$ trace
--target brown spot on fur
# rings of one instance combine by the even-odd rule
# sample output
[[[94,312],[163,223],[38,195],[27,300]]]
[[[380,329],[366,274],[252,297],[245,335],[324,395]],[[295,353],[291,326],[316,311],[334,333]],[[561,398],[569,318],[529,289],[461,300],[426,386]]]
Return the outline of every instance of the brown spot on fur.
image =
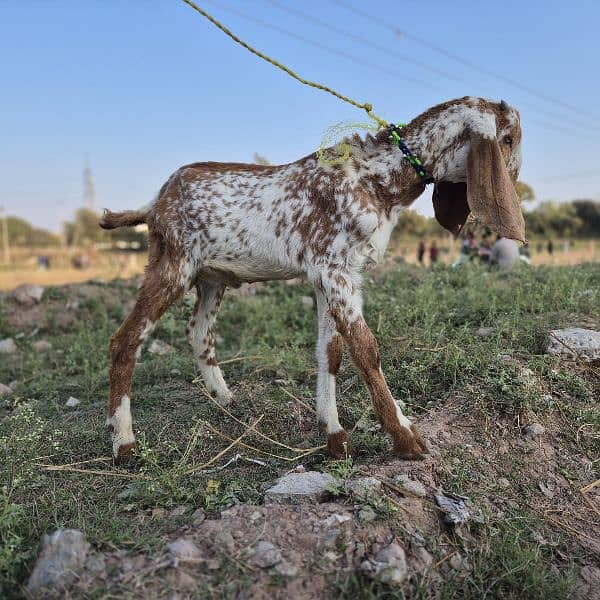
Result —
[[[120,464],[128,462],[132,459],[135,447],[135,443],[122,444],[118,449],[117,455],[114,459],[115,464]]]
[[[334,458],[339,459],[343,459],[352,454],[352,445],[350,436],[344,429],[336,433],[330,434],[327,437],[327,452]]]
[[[329,370],[329,373],[335,376],[339,370],[342,358],[343,346],[343,338],[338,334],[333,337],[327,346],[327,354]]]
[[[378,345],[373,335],[363,319],[359,318],[353,323],[342,328],[345,332],[344,337],[349,349],[351,356],[369,389],[375,413],[385,431],[392,437],[394,452],[403,458],[416,458],[424,452],[417,439],[409,429],[401,425],[398,418],[396,404],[390,392],[380,367],[380,358]]]

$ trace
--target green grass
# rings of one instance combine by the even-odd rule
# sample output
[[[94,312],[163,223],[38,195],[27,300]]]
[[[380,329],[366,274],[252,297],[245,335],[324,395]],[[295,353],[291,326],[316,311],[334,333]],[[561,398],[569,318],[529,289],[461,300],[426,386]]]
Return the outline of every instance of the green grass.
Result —
[[[61,288],[47,290],[44,300],[51,307],[34,338],[29,330],[17,340],[21,352],[0,360],[0,382],[19,381],[15,393],[0,409],[0,595],[18,595],[16,584],[25,580],[43,534],[61,526],[81,529],[97,548],[159,549],[169,528],[164,521],[140,517],[144,510],[188,503],[214,512],[237,502],[261,502],[263,489],[290,463],[269,460],[267,469],[242,462],[214,475],[185,475],[186,470],[213,457],[226,443],[206,428],[204,421],[235,438],[243,429],[211,404],[192,381],[197,373],[184,331],[194,301],[189,299],[169,311],[154,334],[177,350],[163,357],[144,353],[135,375],[133,400],[134,428],[141,432],[139,457],[132,469],[147,478],[133,481],[116,477],[44,471],[37,464],[64,464],[93,459],[109,454],[104,411],[108,388],[108,340],[122,319],[123,305],[135,295],[133,286],[116,283],[107,300],[89,299],[81,303],[75,323],[62,327],[57,324],[67,295]],[[577,443],[571,431],[600,424],[593,402],[598,392],[597,381],[543,353],[547,331],[555,327],[582,324],[600,326],[600,268],[588,264],[580,267],[525,269],[506,275],[473,268],[425,271],[407,266],[365,283],[366,316],[380,342],[384,371],[394,395],[405,400],[413,414],[426,412],[452,398],[460,398],[464,412],[475,411],[493,419],[510,421],[526,407],[547,413],[557,409],[540,404],[540,395],[550,392],[559,393],[572,427],[565,430],[565,443]],[[226,297],[216,329],[223,340],[217,350],[219,359],[246,357],[224,366],[225,376],[235,393],[234,415],[246,423],[264,414],[261,428],[266,434],[293,446],[310,447],[323,443],[313,416],[283,392],[280,379],[294,396],[312,404],[316,374],[314,358],[315,314],[302,305],[301,296],[312,294],[309,287],[268,284],[255,297]],[[494,544],[489,543],[490,532],[480,532],[482,543],[468,556],[474,568],[470,577],[444,584],[448,597],[518,597],[517,590],[528,590],[526,597],[560,598],[571,577],[550,575],[545,551],[530,540],[523,543],[522,516],[494,526]],[[341,422],[350,427],[361,417],[374,424],[365,389],[346,355],[339,379]],[[389,441],[378,432],[357,431],[354,436],[358,462],[374,461],[389,450]],[[366,598],[398,597],[357,575],[336,582],[339,597]],[[478,481],[457,472],[457,480],[448,480],[464,493],[476,493]],[[585,436],[577,441],[579,451],[598,457],[597,437]],[[8,308],[0,303],[0,337],[17,334],[9,325]],[[55,350],[39,355],[29,349],[32,339],[51,340]],[[326,457],[318,452],[303,463],[325,469]],[[494,326],[493,334],[483,340],[474,333],[479,327]],[[65,408],[65,401],[71,394],[82,401],[76,409]],[[272,445],[253,440],[252,444],[273,453]],[[522,377],[522,368],[530,368],[535,378]],[[103,462],[85,467],[107,468]]]

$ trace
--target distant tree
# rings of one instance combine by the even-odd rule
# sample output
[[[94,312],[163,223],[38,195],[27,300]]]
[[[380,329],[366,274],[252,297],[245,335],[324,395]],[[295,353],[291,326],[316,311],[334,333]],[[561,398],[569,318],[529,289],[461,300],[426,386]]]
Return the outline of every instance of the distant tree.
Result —
[[[515,186],[520,202],[525,203],[531,201],[535,199],[535,195],[533,190],[531,186],[526,183],[521,181],[517,181]]]
[[[60,238],[56,235],[44,229],[34,227],[25,220],[17,217],[8,216],[7,221],[8,239],[11,246],[45,247],[52,246],[58,246],[60,243]]]
[[[579,219],[581,219],[582,223],[579,233],[582,235],[592,237],[600,237],[600,202],[592,200],[582,199],[573,201],[572,204]]]
[[[428,218],[420,214],[413,210],[409,209],[402,212],[396,229],[397,234],[406,234],[420,237],[426,235],[429,225]]]
[[[562,203],[551,201],[547,201],[540,204],[535,210],[525,213],[526,224],[528,230],[537,235],[566,237],[576,235],[580,230],[583,223],[582,219],[578,217],[575,207],[572,203]]]
[[[92,244],[108,240],[108,234],[98,226],[99,216],[93,211],[86,208],[81,208],[76,211],[74,222],[66,222],[64,225],[64,231],[68,245]]]

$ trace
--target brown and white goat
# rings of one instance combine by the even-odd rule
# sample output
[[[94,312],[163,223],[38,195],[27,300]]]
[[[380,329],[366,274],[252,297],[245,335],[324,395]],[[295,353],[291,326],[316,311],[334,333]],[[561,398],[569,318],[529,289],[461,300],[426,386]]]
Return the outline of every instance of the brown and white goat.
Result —
[[[350,139],[351,157],[341,165],[320,165],[315,153],[284,166],[208,162],[185,165],[171,176],[147,210],[104,214],[100,224],[105,229],[147,222],[149,231],[149,261],[135,307],[111,340],[110,396],[107,421],[112,428],[113,451],[116,458],[126,458],[135,446],[130,409],[131,384],[138,350],[165,311],[194,285],[198,298],[187,332],[208,390],[225,403],[232,398],[215,357],[213,328],[225,287],[250,282],[305,277],[315,286],[318,316],[316,409],[318,418],[326,430],[328,452],[339,458],[350,448],[350,438],[338,421],[335,386],[344,343],[369,390],[376,415],[393,441],[394,452],[404,458],[417,458],[428,450],[417,430],[401,409],[405,404],[392,396],[381,369],[378,345],[363,316],[361,286],[363,272],[380,262],[402,209],[408,206],[424,191],[425,184],[383,129],[377,135]],[[514,186],[520,167],[521,128],[518,111],[504,104],[470,96],[435,106],[410,122],[402,131],[404,140],[435,181],[433,200],[436,217],[443,226],[457,235],[469,213],[498,233],[512,239],[525,240],[524,224]]]

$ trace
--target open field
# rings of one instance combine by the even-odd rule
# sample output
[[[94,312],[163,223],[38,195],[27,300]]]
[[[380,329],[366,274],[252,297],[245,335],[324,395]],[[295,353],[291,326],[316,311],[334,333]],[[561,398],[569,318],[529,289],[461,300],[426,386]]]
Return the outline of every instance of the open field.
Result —
[[[0,265],[0,290],[9,290],[24,283],[43,285],[59,285],[95,279],[112,280],[110,279],[132,277],[143,272],[147,254],[143,252],[98,251],[87,248],[51,249],[23,249],[13,252],[13,259],[11,265]],[[546,250],[545,241],[531,241],[531,263],[536,266],[547,265],[573,265],[588,262],[595,263],[600,262],[600,240],[574,240],[566,250],[561,243],[557,243],[554,253],[550,255]],[[391,261],[399,257],[411,264],[415,264],[418,239],[402,236],[393,243],[388,256]],[[450,264],[456,260],[460,251],[460,242],[449,238],[435,240],[441,251],[439,261],[444,264]],[[91,259],[91,266],[85,270],[73,268],[71,264],[73,256],[88,254]],[[51,268],[47,270],[38,270],[37,265],[37,255],[48,255],[51,261]]]
[[[165,315],[153,335],[174,349],[161,356],[144,350],[135,375],[132,405],[139,446],[136,462],[123,469],[112,466],[104,423],[108,383],[108,340],[131,305],[136,289],[134,282],[93,283],[47,288],[41,303],[26,309],[0,296],[0,338],[15,337],[18,351],[0,358],[0,383],[16,382],[13,395],[0,402],[0,597],[19,598],[39,550],[42,535],[61,527],[83,530],[103,567],[86,571],[70,593],[77,598],[174,598],[277,598],[593,598],[598,591],[600,548],[600,487],[579,491],[600,477],[599,367],[546,355],[547,332],[555,327],[578,326],[600,329],[600,264],[571,267],[524,268],[512,273],[491,272],[470,265],[459,271],[401,266],[373,275],[366,283],[366,316],[381,344],[383,368],[395,397],[404,399],[430,446],[431,456],[419,463],[397,461],[390,454],[390,444],[375,422],[366,391],[346,354],[338,378],[338,403],[342,424],[353,431],[354,460],[330,461],[320,447],[323,441],[312,412],[315,378],[315,315],[304,298],[313,294],[306,285],[267,284],[250,293],[228,292],[217,323],[218,355],[236,399],[226,413],[204,394],[184,332],[195,299],[191,295]],[[265,488],[298,464],[339,477],[330,502],[302,507],[262,505]],[[370,579],[359,567],[363,560],[393,539],[407,551],[408,576],[398,585]],[[442,523],[432,495],[441,490],[468,496],[480,517],[455,530]],[[281,549],[288,571],[259,568],[248,558],[258,539],[269,539]],[[203,556],[187,563],[165,561],[166,544],[182,536],[195,541]],[[347,482],[365,473],[387,483],[375,497],[353,492]],[[392,482],[402,474],[424,484],[425,496],[408,493]],[[322,523],[336,513],[350,517],[332,538]],[[227,453],[218,454],[263,414],[261,422]],[[532,440],[523,435],[523,427],[536,422],[546,430]],[[36,353],[31,344],[43,338],[53,349]],[[244,457],[215,472],[205,470],[225,465],[237,452]],[[70,395],[82,400],[74,409],[64,405]],[[208,519],[198,524],[197,508],[203,508]],[[476,332],[482,327],[492,328],[484,338]]]

